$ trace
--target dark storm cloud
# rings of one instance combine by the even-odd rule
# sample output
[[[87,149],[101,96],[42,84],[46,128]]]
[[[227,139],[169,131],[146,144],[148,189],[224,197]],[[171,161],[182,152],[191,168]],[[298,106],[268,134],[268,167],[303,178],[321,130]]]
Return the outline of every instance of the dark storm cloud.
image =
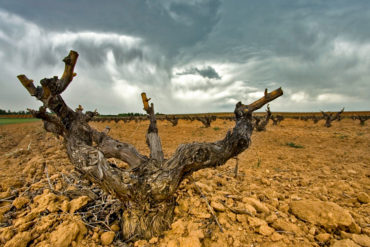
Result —
[[[196,61],[216,61],[220,60],[226,63],[234,64],[233,79],[249,81],[248,85],[262,89],[266,86],[282,86],[287,89],[284,101],[292,108],[294,102],[289,102],[292,96],[296,101],[295,107],[314,110],[319,105],[330,104],[318,100],[319,95],[329,93],[343,96],[341,102],[340,97],[336,97],[338,104],[357,105],[351,109],[357,108],[366,109],[369,102],[366,95],[370,87],[370,72],[365,68],[370,65],[365,54],[369,54],[370,30],[366,27],[370,20],[370,5],[365,1],[332,1],[235,1],[231,0],[223,3],[220,13],[220,21],[211,34],[204,40],[199,42],[193,47],[184,51],[178,59],[184,64],[190,64]],[[293,96],[297,93],[307,96],[305,98]],[[348,89],[353,83],[358,86]]]
[[[186,70],[185,71],[176,73],[176,75],[186,75],[191,74],[195,75],[197,74],[205,78],[212,79],[221,79],[220,75],[217,73],[215,69],[210,66],[206,66],[208,67],[198,69],[200,68],[193,67]]]
[[[167,63],[159,53],[148,48],[140,38],[131,36],[112,33],[84,32],[50,32],[13,14],[0,11],[0,41],[1,45],[0,58],[7,61],[1,68],[1,82],[3,90],[0,91],[2,108],[23,109],[27,107],[34,107],[38,104],[30,97],[23,97],[27,94],[16,80],[16,75],[23,73],[36,81],[43,78],[61,74],[63,67],[61,60],[65,57],[70,49],[76,49],[80,55],[76,68],[78,75],[64,94],[67,100],[73,105],[78,105],[79,100],[83,105],[98,109],[104,112],[120,112],[135,109],[140,112],[139,102],[130,98],[140,94],[141,89],[151,89],[154,93],[163,81],[168,81]],[[137,103],[136,108],[133,104]]]
[[[220,4],[219,0],[191,1],[151,1],[111,0],[108,2],[97,0],[66,1],[52,0],[34,0],[31,2],[27,0],[11,1],[13,0],[2,0],[0,7],[22,16],[27,19],[48,30],[59,31],[70,31],[74,32],[82,30],[93,30],[99,32],[112,32],[141,37],[152,44],[156,44],[161,47],[166,47],[162,51],[169,55],[176,53],[179,48],[192,45],[205,36],[210,32],[218,20],[218,11]]]
[[[350,2],[344,0],[312,1],[288,1],[282,0],[246,1],[230,0],[224,2],[220,11],[220,21],[209,36],[205,43],[207,47],[199,45],[199,49],[214,56],[227,54],[240,61],[244,61],[251,56],[272,54],[288,56],[295,55],[309,60],[321,55],[323,51],[330,49],[330,42],[338,37],[366,43],[370,40],[370,29],[366,28],[370,20],[370,8],[367,0]]]

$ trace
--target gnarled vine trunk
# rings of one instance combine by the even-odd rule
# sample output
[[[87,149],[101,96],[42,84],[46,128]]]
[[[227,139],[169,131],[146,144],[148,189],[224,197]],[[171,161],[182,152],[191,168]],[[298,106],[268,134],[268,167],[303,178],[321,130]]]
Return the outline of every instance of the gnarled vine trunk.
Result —
[[[252,121],[252,113],[267,103],[281,96],[283,92],[280,88],[270,93],[265,92],[265,96],[249,105],[244,105],[240,102],[236,104],[235,111],[236,124],[233,130],[229,131],[223,139],[215,142],[183,144],[179,146],[170,159],[164,159],[161,142],[158,132],[153,104],[149,105],[149,100],[143,92],[142,97],[144,108],[150,118],[150,124],[147,132],[146,139],[151,154],[148,158],[138,152],[134,146],[111,138],[108,134],[109,130],[100,132],[90,127],[88,123],[98,112],[83,112],[82,106],[73,111],[64,101],[61,94],[68,86],[75,75],[74,68],[79,54],[72,50],[64,60],[65,68],[63,75],[60,79],[56,77],[41,80],[41,86],[35,87],[32,80],[28,79],[25,75],[19,75],[18,78],[31,95],[35,97],[44,104],[38,111],[30,110],[34,116],[43,120],[45,129],[63,138],[70,161],[86,178],[95,183],[109,193],[121,200],[124,211],[122,219],[122,231],[125,239],[150,238],[161,233],[169,227],[172,221],[175,202],[174,194],[183,179],[198,170],[222,165],[229,159],[236,156],[249,147],[253,130]],[[122,169],[108,162],[106,158],[117,158],[129,164],[129,169]],[[54,115],[46,113],[47,107]]]

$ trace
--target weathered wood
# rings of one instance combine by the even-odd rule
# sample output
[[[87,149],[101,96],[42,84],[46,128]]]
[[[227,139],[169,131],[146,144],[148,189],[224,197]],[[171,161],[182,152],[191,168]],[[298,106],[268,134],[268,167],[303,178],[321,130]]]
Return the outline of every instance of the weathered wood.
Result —
[[[97,149],[103,153],[106,158],[116,158],[121,160],[125,162],[131,166],[135,167],[143,163],[143,162],[147,162],[148,158],[140,154],[132,145],[127,143],[123,143],[108,136],[107,133],[94,130],[92,130],[92,137],[94,141],[97,145]]]
[[[159,135],[158,136],[158,131],[156,123],[156,117],[154,111],[154,106],[153,102],[149,107],[149,102],[150,98],[148,99],[145,92],[141,94],[144,107],[144,109],[147,113],[149,117],[150,121],[150,124],[148,130],[147,129],[146,140],[147,144],[150,150],[150,158],[155,160],[162,164],[164,160],[164,155],[162,149],[161,141]]]
[[[251,105],[244,106],[246,112],[252,112],[259,109],[264,105],[274,100],[279,97],[283,94],[283,92],[281,88],[279,88],[270,93],[269,94],[267,89],[265,89],[264,96],[258,100],[250,104]]]
[[[168,160],[164,159],[156,122],[153,103],[149,107],[149,100],[144,92],[142,96],[144,109],[149,116],[150,122],[147,134],[147,143],[150,149],[150,157],[143,156],[130,144],[118,141],[108,136],[108,129],[100,132],[90,127],[88,123],[98,112],[83,112],[82,106],[74,111],[67,106],[60,94],[65,90],[72,80],[75,74],[73,70],[78,56],[77,52],[71,51],[69,56],[63,60],[66,64],[62,79],[56,77],[41,80],[42,87],[35,87],[32,81],[22,75],[18,77],[21,82],[30,94],[42,102],[43,106],[37,111],[30,111],[34,116],[42,119],[46,130],[64,138],[65,145],[69,159],[76,169],[88,179],[119,199],[124,212],[122,218],[122,233],[124,238],[132,240],[143,238],[147,239],[160,234],[169,227],[172,221],[175,204],[175,193],[181,181],[186,177],[198,170],[210,167],[215,167],[225,164],[228,159],[235,157],[249,147],[253,130],[252,119],[253,112],[284,93],[280,88],[268,94],[267,90],[264,97],[249,105],[243,105],[240,101],[235,108],[235,127],[221,140],[215,142],[182,144]],[[119,159],[129,164],[129,168],[122,169],[106,161],[111,157]],[[47,107],[54,115],[46,114]]]

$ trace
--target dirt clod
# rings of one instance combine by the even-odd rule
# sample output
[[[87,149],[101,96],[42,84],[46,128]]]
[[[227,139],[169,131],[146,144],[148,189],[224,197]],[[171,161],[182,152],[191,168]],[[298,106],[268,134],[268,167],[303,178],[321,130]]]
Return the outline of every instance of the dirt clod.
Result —
[[[29,242],[30,242],[31,238],[31,233],[29,232],[22,232],[17,234],[11,239],[11,240],[6,243],[4,247],[26,247]]]
[[[344,209],[335,203],[331,202],[327,202],[307,200],[303,200],[301,201],[295,201],[290,204],[291,212],[296,216],[309,222],[313,224],[322,226],[328,229],[335,229],[339,227],[347,227],[351,226],[354,222],[352,217],[347,210]]]
[[[358,201],[361,203],[368,203],[370,202],[370,198],[368,194],[364,192],[362,192],[358,194],[357,197]]]
[[[326,233],[322,233],[317,235],[316,234],[315,239],[322,243],[324,243],[330,240],[331,236],[330,234]]]
[[[91,199],[87,196],[82,196],[80,197],[79,197],[75,199],[74,199],[69,203],[70,205],[69,213],[73,214],[74,212],[87,204],[90,200]]]
[[[351,240],[349,239],[345,239],[343,240],[335,241],[335,243],[331,246],[334,247],[362,247]]]
[[[261,225],[258,231],[261,235],[267,236],[271,235],[274,231],[274,229],[265,224],[263,225]]]
[[[16,209],[20,209],[25,205],[31,201],[28,198],[21,196],[19,197],[18,197],[14,200],[12,204],[13,204],[14,207],[16,207]]]
[[[112,231],[108,231],[110,232],[104,232],[100,237],[102,245],[108,245],[112,243],[114,239],[115,235],[116,234]]]
[[[369,247],[370,245],[370,237],[364,234],[353,234],[352,236],[352,240],[356,243],[360,245],[365,247]]]

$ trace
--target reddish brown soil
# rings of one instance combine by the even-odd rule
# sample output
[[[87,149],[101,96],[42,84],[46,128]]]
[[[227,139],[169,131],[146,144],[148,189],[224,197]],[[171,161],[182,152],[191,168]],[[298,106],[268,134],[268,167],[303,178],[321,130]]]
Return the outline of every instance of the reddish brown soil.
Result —
[[[119,227],[116,222],[108,219],[109,226],[102,224],[91,225],[81,219],[86,213],[86,207],[93,208],[95,202],[85,195],[79,195],[76,183],[73,167],[69,162],[62,142],[43,130],[40,122],[34,123],[0,126],[0,246],[100,246],[105,243],[111,246],[196,246],[370,246],[370,127],[368,123],[364,126],[350,119],[334,122],[331,128],[324,127],[322,121],[315,125],[311,122],[286,119],[278,126],[267,125],[267,132],[254,132],[251,147],[239,156],[239,177],[234,177],[235,158],[216,169],[206,169],[193,174],[194,180],[215,211],[223,232],[219,228],[193,182],[186,180],[179,187],[175,219],[171,229],[162,235],[149,241],[142,240],[128,245],[118,240]],[[180,143],[214,141],[223,138],[228,129],[232,128],[233,122],[218,120],[213,122],[211,128],[203,128],[201,122],[180,121],[176,128],[166,121],[159,121],[159,129],[165,154],[168,158]],[[92,123],[96,128],[102,129],[108,124],[111,128],[111,136],[135,145],[140,152],[148,154],[145,137],[148,121],[136,123]],[[104,197],[106,202],[113,201],[111,197]],[[73,192],[78,194],[72,197],[68,196]]]

